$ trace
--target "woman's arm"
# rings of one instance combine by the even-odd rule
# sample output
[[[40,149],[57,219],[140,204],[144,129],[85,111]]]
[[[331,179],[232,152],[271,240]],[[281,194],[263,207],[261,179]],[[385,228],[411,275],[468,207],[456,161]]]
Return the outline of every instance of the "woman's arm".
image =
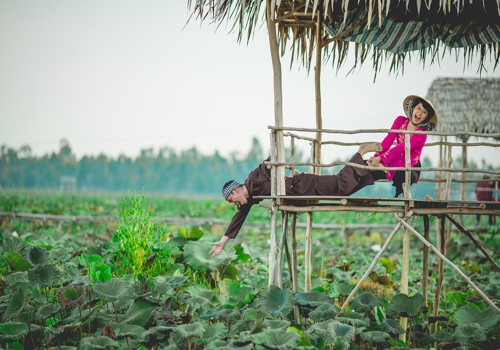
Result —
[[[389,150],[393,144],[395,139],[396,138],[398,134],[396,133],[389,132],[386,136],[382,141],[381,143],[382,149],[381,151],[375,153],[374,157],[380,156],[381,155]],[[391,127],[392,130],[398,130],[404,122],[406,118],[402,116],[398,116],[394,121],[392,126]]]
[[[386,165],[393,159],[400,157],[404,157],[405,151],[405,143],[399,143],[393,147],[388,151],[380,155],[380,160],[382,164]],[[410,138],[410,149],[422,148],[425,144],[428,135],[422,134],[413,134]]]

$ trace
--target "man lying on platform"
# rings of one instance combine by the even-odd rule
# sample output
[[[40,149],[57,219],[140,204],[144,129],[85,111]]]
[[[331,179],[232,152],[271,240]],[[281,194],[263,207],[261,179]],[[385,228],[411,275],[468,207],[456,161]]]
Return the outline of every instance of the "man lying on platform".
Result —
[[[373,184],[375,180],[384,179],[391,181],[396,188],[396,198],[403,192],[403,183],[405,179],[404,170],[393,171],[362,169],[346,165],[337,175],[318,175],[303,173],[285,179],[286,195],[297,196],[349,196],[364,187]],[[212,244],[213,248],[210,252],[213,256],[220,254],[229,238],[235,238],[243,224],[253,204],[260,202],[253,196],[269,196],[271,192],[271,182],[270,169],[263,163],[250,173],[243,185],[231,180],[224,184],[222,194],[227,201],[239,208],[232,219],[223,237],[217,242]],[[405,165],[405,133],[389,132],[381,143],[370,143],[361,145],[358,151],[349,162],[363,165],[367,164],[373,167],[400,167]],[[404,116],[399,116],[394,120],[391,130],[419,131],[431,131],[437,126],[438,116],[431,102],[423,97],[416,95],[408,95],[403,102]],[[425,133],[411,134],[410,141],[410,158],[412,167],[420,167],[420,155],[428,137]],[[412,170],[410,184],[417,183],[420,175],[419,171]],[[362,156],[369,152],[378,152],[365,162]]]
[[[371,170],[347,165],[335,175],[320,175],[305,173],[299,173],[285,179],[286,195],[295,196],[349,196],[364,187],[374,183]],[[229,238],[235,238],[243,224],[252,206],[260,201],[254,196],[269,196],[271,192],[271,177],[270,170],[264,162],[251,172],[243,184],[231,180],[224,184],[222,191],[223,197],[230,203],[239,208],[231,221],[224,235],[218,242],[212,243],[213,249],[209,252],[213,256],[219,255]],[[366,166],[362,156],[369,152],[381,151],[382,147],[379,143],[367,143],[361,145],[349,162]]]

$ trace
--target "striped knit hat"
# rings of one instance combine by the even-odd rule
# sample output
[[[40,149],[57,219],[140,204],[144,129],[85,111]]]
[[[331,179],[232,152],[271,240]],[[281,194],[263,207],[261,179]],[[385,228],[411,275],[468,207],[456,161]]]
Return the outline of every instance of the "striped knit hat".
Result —
[[[230,195],[234,189],[239,187],[243,185],[233,180],[230,180],[223,185],[222,192],[222,196],[227,200]]]

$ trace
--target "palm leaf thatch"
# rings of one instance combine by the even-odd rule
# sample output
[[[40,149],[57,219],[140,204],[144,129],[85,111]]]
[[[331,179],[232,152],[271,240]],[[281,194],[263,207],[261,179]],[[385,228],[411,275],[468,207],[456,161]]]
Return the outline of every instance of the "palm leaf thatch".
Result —
[[[319,34],[324,60],[339,68],[344,62],[350,47],[354,49],[355,66],[370,58],[375,72],[380,71],[383,62],[389,62],[391,72],[403,72],[405,62],[412,59],[412,54],[417,55],[422,64],[439,62],[440,57],[446,52],[461,49],[467,65],[472,63],[471,57],[479,57],[479,70],[484,70],[484,60],[488,58],[493,59],[496,67],[500,58],[500,0],[480,1],[423,0],[189,0],[188,4],[193,16],[202,20],[210,19],[218,25],[225,22],[238,33],[239,41],[245,36],[249,40],[258,26],[266,21],[266,7],[274,10],[272,14],[277,26],[278,38],[282,55],[289,46],[292,52],[291,65],[297,59],[309,69],[317,43]]]
[[[466,130],[472,132],[484,133],[488,134],[499,133],[500,119],[500,79],[496,78],[489,79],[483,78],[437,78],[431,85],[428,91],[427,96],[432,102],[439,114],[439,130],[443,132],[457,132]]]

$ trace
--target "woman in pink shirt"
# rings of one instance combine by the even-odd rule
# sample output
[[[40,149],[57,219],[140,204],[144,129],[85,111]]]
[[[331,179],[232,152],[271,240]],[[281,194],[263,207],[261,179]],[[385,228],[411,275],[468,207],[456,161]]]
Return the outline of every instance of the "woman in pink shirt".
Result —
[[[391,128],[392,130],[427,131],[433,130],[437,124],[437,114],[431,102],[419,96],[411,95],[405,98],[403,104],[404,111],[406,116],[399,116],[395,119]],[[390,131],[381,143],[382,149],[367,161],[367,164],[372,166],[405,167],[405,134],[401,133],[391,133]],[[410,159],[412,167],[420,167],[420,156],[427,139],[427,135],[423,134],[411,134],[410,139]],[[403,192],[402,185],[405,180],[405,176],[404,171],[387,170],[389,171],[375,171],[373,174],[374,180],[379,179],[386,178],[391,181],[396,188],[396,198]],[[418,182],[420,172],[412,171],[411,184]]]

